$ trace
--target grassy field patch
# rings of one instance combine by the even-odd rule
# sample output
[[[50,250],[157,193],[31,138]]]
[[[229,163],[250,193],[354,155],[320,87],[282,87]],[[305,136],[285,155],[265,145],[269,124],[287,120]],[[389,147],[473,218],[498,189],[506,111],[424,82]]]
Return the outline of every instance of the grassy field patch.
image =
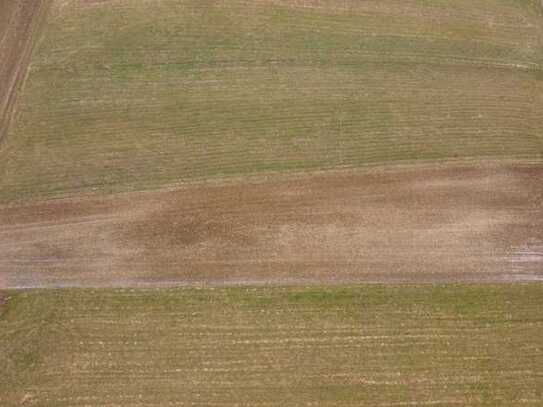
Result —
[[[183,0],[90,2],[73,0],[54,2],[43,38],[33,58],[30,75],[22,101],[19,120],[0,152],[0,201],[68,195],[83,191],[109,192],[147,188],[184,181],[264,172],[364,166],[368,164],[481,157],[542,158],[543,83],[541,79],[543,20],[535,1],[461,1],[457,2],[397,1],[330,1],[232,0],[217,2]]]
[[[451,286],[360,286],[329,288],[245,288],[134,290],[62,290],[10,291],[6,311],[0,318],[0,356],[3,366],[0,397],[3,406],[18,405],[23,399],[35,406],[99,406],[218,405],[225,406],[320,405],[402,405],[410,403],[441,405],[502,405],[537,404],[543,402],[543,350],[541,346],[543,285]]]

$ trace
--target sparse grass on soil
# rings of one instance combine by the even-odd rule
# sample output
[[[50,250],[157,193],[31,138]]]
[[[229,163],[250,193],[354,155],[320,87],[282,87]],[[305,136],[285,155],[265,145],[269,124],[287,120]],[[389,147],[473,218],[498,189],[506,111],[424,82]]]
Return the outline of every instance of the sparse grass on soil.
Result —
[[[479,286],[367,286],[336,288],[255,288],[136,290],[54,290],[4,293],[10,297],[0,319],[0,358],[1,362],[0,405],[7,407],[23,405],[60,407],[67,406],[324,406],[485,405],[498,406],[541,405],[543,401],[543,319],[543,285]]]
[[[358,166],[377,163],[474,157],[507,157],[540,159],[543,152],[543,75],[540,67],[543,60],[543,14],[538,0],[449,1],[393,0],[389,1],[273,0],[244,1],[160,0],[116,0],[106,1],[56,0],[53,5],[42,41],[35,52],[17,123],[0,152],[0,201],[74,194],[81,191],[116,191],[156,187],[173,182],[260,172]]]

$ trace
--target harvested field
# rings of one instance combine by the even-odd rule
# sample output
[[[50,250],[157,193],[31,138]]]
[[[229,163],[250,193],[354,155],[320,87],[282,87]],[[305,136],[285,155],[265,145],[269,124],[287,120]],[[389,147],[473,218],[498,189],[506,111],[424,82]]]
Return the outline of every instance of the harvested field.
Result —
[[[25,78],[35,37],[44,19],[49,1],[45,0],[1,0],[0,5],[0,144],[7,132],[11,122],[17,94]]]
[[[0,281],[4,287],[177,285],[184,284],[338,283],[368,281],[395,282],[480,281],[533,281],[543,279],[543,165],[490,164],[475,166],[434,166],[388,170],[329,172],[319,174],[228,183],[188,185],[177,190],[47,201],[23,206],[0,207]]]
[[[396,0],[319,0],[236,0],[214,1],[190,0],[111,0],[107,1],[55,0],[43,38],[36,51],[20,108],[20,117],[0,155],[0,201],[6,202],[98,191],[111,192],[144,189],[190,180],[267,172],[365,166],[369,164],[483,157],[542,159],[543,149],[543,72],[543,20],[540,2],[525,0],[444,1]]]
[[[0,319],[0,358],[1,362],[0,399],[1,406],[117,406],[373,406],[538,406],[543,404],[543,323],[541,316],[543,305],[543,285],[415,287],[375,286],[335,288],[261,288],[130,290],[46,290],[11,293],[7,312]]]

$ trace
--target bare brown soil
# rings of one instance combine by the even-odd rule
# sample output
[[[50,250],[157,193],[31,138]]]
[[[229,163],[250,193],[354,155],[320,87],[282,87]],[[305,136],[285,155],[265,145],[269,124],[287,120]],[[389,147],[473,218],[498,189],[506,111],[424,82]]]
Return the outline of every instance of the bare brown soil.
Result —
[[[30,59],[34,36],[43,20],[48,4],[48,0],[3,0],[0,4],[0,120],[0,142],[8,129],[13,114],[17,94],[25,78]]]
[[[535,281],[543,278],[543,165],[522,166],[510,164],[486,164],[475,166],[420,167],[408,169],[334,172],[240,183],[190,185],[176,190],[50,201],[19,207],[0,207],[0,287],[43,286],[136,286],[141,285],[286,283],[492,281]]]

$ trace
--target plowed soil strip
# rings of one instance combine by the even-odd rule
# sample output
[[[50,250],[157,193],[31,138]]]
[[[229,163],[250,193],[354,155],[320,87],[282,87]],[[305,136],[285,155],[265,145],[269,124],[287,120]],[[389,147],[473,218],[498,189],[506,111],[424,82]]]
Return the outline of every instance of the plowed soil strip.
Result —
[[[192,185],[175,190],[41,202],[24,207],[0,207],[0,287],[85,286],[158,286],[184,284],[308,283],[466,281],[533,281],[543,278],[543,256],[539,256],[543,240],[543,166],[487,165],[455,166],[362,172],[336,172],[241,183]]]
[[[12,116],[17,93],[25,77],[30,58],[34,36],[42,21],[47,9],[48,0],[5,0],[0,3],[0,121],[0,142],[6,134]]]

